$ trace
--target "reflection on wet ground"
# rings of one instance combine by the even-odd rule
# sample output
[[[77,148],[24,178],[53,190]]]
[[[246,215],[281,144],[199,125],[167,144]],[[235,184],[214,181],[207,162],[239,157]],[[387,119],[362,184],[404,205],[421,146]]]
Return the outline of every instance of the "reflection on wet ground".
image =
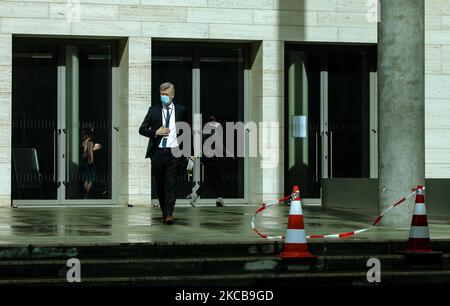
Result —
[[[174,215],[176,223],[172,226],[167,226],[160,221],[160,210],[156,207],[141,208],[113,207],[31,208],[0,209],[0,244],[65,244],[110,243],[161,242],[216,242],[251,241],[262,240],[251,228],[251,221],[257,206],[229,206],[220,208],[209,206],[196,208],[186,207],[177,207]],[[304,206],[305,226],[308,235],[339,233],[367,227],[378,216],[376,211],[326,209]],[[270,236],[285,235],[289,206],[276,206],[259,213],[256,223],[258,230]],[[409,229],[393,229],[377,227],[360,235],[348,239],[364,240],[368,241],[405,239],[409,237]],[[450,216],[429,216],[431,239],[450,239]]]

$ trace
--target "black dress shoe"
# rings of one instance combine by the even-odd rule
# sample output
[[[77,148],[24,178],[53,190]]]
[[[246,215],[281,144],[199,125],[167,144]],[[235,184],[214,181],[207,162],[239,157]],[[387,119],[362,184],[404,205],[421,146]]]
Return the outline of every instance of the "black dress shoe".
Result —
[[[224,202],[222,197],[218,197],[216,201],[216,206],[219,207],[224,207]]]
[[[170,215],[166,217],[165,220],[165,224],[170,225],[172,225],[174,222],[174,220],[172,216]]]

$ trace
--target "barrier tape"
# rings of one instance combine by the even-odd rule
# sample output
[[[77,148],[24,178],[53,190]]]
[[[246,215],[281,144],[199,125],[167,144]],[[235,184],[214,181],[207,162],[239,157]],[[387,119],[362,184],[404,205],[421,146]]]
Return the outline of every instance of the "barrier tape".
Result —
[[[417,188],[413,188],[410,194],[402,198],[393,204],[379,215],[372,224],[372,225],[366,228],[361,229],[343,233],[332,234],[328,235],[314,235],[306,236],[307,239],[313,239],[336,238],[342,238],[356,235],[364,232],[370,229],[378,224],[381,220],[389,211],[403,203],[416,193]],[[263,211],[268,208],[284,202],[291,198],[292,198],[292,194],[281,199],[271,202],[262,205],[254,214],[251,223],[252,229],[260,236],[265,239],[285,239],[285,236],[269,236],[262,233],[256,229],[256,216]]]
[[[288,199],[292,199],[292,195],[289,195],[285,197],[268,203],[263,203],[262,205],[254,214],[251,222],[252,228],[258,235],[265,239],[284,239],[284,237],[282,236],[273,236],[275,237],[268,236],[263,234],[257,230],[255,225],[256,221],[256,215],[268,208],[275,205],[282,203],[288,200]]]

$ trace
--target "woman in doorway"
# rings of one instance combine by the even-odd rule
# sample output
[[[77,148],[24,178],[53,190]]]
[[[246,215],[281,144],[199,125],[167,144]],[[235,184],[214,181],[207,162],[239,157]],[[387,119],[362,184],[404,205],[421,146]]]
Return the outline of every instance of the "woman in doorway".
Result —
[[[95,165],[94,152],[101,149],[101,145],[94,142],[93,128],[89,128],[84,131],[82,138],[81,149],[81,172],[83,181],[84,193],[84,198],[87,199],[90,195],[91,189],[96,176],[96,169]]]
[[[222,195],[222,164],[221,162],[223,157],[214,156],[214,152],[202,152],[204,153],[201,159],[201,163],[204,165],[206,174],[206,180],[202,182],[196,192],[191,193],[187,197],[190,201],[191,206],[195,207],[195,203],[204,191],[211,186],[213,186],[216,197],[216,207],[224,207],[224,201]],[[211,134],[203,134],[203,143],[209,137],[215,133],[217,128],[222,128],[220,124],[215,116],[209,116],[207,125],[209,125],[211,130]],[[215,152],[215,145],[210,149]]]

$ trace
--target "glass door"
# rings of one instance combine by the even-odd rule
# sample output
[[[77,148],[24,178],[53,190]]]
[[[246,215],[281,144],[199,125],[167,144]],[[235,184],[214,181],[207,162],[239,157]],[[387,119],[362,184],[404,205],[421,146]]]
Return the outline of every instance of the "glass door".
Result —
[[[376,143],[371,133],[376,131],[376,124],[373,119],[375,114],[369,112],[375,102],[374,95],[376,88],[373,81],[373,66],[376,52],[373,48],[367,47],[295,46],[287,46],[286,61],[286,119],[290,126],[285,139],[288,149],[285,153],[286,194],[293,184],[300,185],[302,196],[314,203],[320,203],[324,181],[330,186],[338,179],[346,179],[350,185],[358,181],[351,179],[370,178],[374,173],[376,154],[372,148]]]
[[[200,111],[202,115],[203,127],[212,115],[222,125],[223,131],[223,146],[229,153],[234,155],[234,158],[225,156],[220,159],[220,167],[217,167],[220,177],[221,184],[213,185],[206,189],[202,194],[202,199],[214,199],[221,197],[232,199],[244,198],[244,157],[238,157],[238,151],[237,147],[240,140],[234,131],[227,131],[226,122],[231,123],[244,122],[244,67],[245,49],[239,48],[228,49],[216,48],[201,48],[200,53]],[[206,169],[204,161],[196,179],[201,184],[205,182],[212,173]],[[232,140],[232,147],[227,146],[226,139]]]
[[[66,100],[64,114],[62,123],[66,150],[65,163],[65,180],[63,181],[65,188],[64,198],[68,200],[85,199],[111,199],[112,183],[112,135],[113,131],[111,105],[111,92],[112,54],[111,45],[66,45],[65,89]],[[89,136],[100,149],[94,151],[94,160],[92,170],[83,159],[83,140]],[[95,179],[90,189],[85,184],[91,179]]]
[[[370,104],[369,87],[370,83],[369,58],[367,52],[362,51],[350,52],[343,52],[335,51],[328,54],[328,110],[329,166],[328,178],[370,178],[370,116],[369,112]]]
[[[160,98],[159,85],[168,81],[175,85],[175,93],[174,102],[185,107],[187,114],[192,116],[193,112],[193,53],[191,48],[185,48],[166,46],[158,46],[153,48],[152,65],[152,104],[161,103]],[[184,172],[179,174],[177,188],[177,199],[185,199],[187,195],[191,193],[194,183],[193,179]],[[156,184],[152,176],[152,199],[157,200]]]
[[[15,39],[13,43],[13,133],[12,138],[13,166],[13,204],[25,205],[84,204],[100,203],[111,204],[113,199],[113,138],[117,131],[112,124],[112,96],[113,44],[105,42],[69,42],[53,40],[27,39]],[[93,158],[89,163],[87,172],[83,151],[83,142],[87,134],[96,145]]]
[[[293,184],[302,186],[302,193],[303,197],[314,198],[320,198],[322,171],[322,145],[321,102],[321,77],[322,65],[320,53],[309,53],[302,51],[293,51],[288,54],[288,64],[287,69],[288,79],[288,91],[287,95],[288,103],[288,126],[290,127],[287,132],[288,155],[285,164],[286,165],[285,172],[287,176],[288,186]]]
[[[159,103],[159,85],[167,81],[175,84],[175,95],[174,102],[182,105],[187,108],[188,113],[192,115],[190,119],[191,127],[197,118],[202,117],[201,128],[206,124],[210,116],[214,116],[222,125],[224,132],[223,138],[225,144],[226,134],[226,122],[232,123],[245,122],[244,114],[246,47],[223,44],[192,44],[161,42],[155,42],[152,48],[153,52],[152,63],[152,95],[154,103]],[[244,181],[245,163],[244,158],[227,158],[223,157],[221,163],[223,169],[220,174],[223,188],[220,189],[221,196],[230,202],[243,203],[245,196],[245,188]],[[178,180],[177,197],[183,202],[187,195],[198,188],[208,177],[203,160],[198,159],[191,178],[185,172],[181,172]],[[210,203],[212,199],[217,197],[215,188],[211,185],[201,196],[199,202]],[[153,181],[152,188],[152,197],[157,203],[156,187]],[[236,155],[238,139],[236,135],[231,137],[234,141],[234,152]]]
[[[12,200],[35,200],[56,201],[58,197],[58,190],[60,186],[59,173],[59,166],[57,162],[58,148],[58,96],[57,92],[58,68],[58,46],[47,44],[14,44],[12,84],[13,101],[12,107]]]

